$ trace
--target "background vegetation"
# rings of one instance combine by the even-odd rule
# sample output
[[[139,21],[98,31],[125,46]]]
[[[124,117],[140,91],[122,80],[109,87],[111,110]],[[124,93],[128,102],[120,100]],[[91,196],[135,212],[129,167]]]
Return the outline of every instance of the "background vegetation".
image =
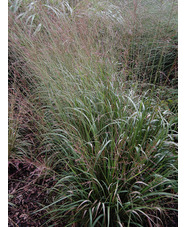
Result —
[[[45,194],[34,210],[34,214],[41,212],[44,226],[177,226],[177,134],[178,130],[177,109],[178,96],[177,91],[178,74],[177,61],[177,2],[173,0],[140,0],[128,1],[112,0],[106,1],[88,0],[70,1],[47,0],[43,1],[19,0],[9,0],[9,161],[11,169],[19,171],[21,163],[27,166],[32,165],[34,170],[27,169],[35,178],[28,177],[23,180],[27,182],[24,187],[33,187],[33,181]],[[10,210],[14,205],[14,199],[20,191],[14,184],[9,190]],[[10,226],[16,224],[15,216],[10,216]],[[50,183],[44,184],[44,179],[49,179]],[[33,215],[33,211],[26,214]]]

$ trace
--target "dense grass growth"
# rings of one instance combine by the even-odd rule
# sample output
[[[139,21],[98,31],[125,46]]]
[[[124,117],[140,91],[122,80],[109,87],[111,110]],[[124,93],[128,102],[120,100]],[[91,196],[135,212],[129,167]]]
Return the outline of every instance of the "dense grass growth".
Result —
[[[9,106],[9,158],[21,158],[28,157],[33,160],[43,160],[48,169],[52,170],[50,174],[55,173],[56,184],[47,189],[49,203],[46,207],[44,200],[42,210],[48,210],[48,220],[46,224],[52,221],[64,226],[170,226],[170,222],[175,224],[172,219],[168,221],[171,212],[176,212],[177,206],[177,5],[176,1],[118,1],[31,1],[9,1],[9,87],[10,91]]]
[[[157,219],[169,205],[175,202],[177,189],[176,178],[176,146],[172,137],[173,133],[171,129],[173,122],[171,120],[172,117],[169,111],[163,111],[160,106],[157,106],[157,102],[147,96],[136,96],[132,89],[128,94],[116,91],[112,84],[106,86],[102,85],[99,89],[92,93],[84,93],[82,97],[74,99],[68,99],[70,106],[58,111],[60,116],[67,116],[65,122],[61,121],[61,127],[53,130],[47,134],[46,142],[53,145],[52,151],[46,151],[55,155],[52,165],[54,168],[61,172],[61,178],[56,185],[58,196],[55,202],[56,208],[51,211],[53,218],[57,218],[60,220],[66,220],[72,223],[81,223],[80,226],[101,226],[108,225],[112,226],[121,225],[139,225],[144,226],[147,221],[155,225],[161,222]],[[74,214],[71,219],[68,210]]]

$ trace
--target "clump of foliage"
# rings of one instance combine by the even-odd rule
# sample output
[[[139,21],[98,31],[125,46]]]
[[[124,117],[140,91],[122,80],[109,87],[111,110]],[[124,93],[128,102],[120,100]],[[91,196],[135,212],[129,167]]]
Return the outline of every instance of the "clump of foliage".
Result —
[[[58,196],[52,205],[56,208],[51,211],[53,219],[63,220],[67,220],[69,224],[76,223],[85,226],[101,226],[105,225],[112,226],[132,226],[130,225],[144,226],[148,222],[153,225],[160,224],[166,209],[175,208],[177,187],[176,178],[177,173],[176,146],[171,128],[173,123],[171,120],[172,115],[169,111],[165,111],[155,100],[148,97],[148,95],[136,96],[132,90],[127,94],[121,91],[117,91],[113,84],[101,85],[95,92],[87,93],[82,93],[81,96],[75,99],[69,99],[69,106],[59,110],[59,115],[63,116],[67,116],[65,122],[61,122],[61,127],[53,130],[47,134],[46,141],[51,144],[55,144],[52,152],[56,153],[54,160],[55,169],[61,172],[60,178],[54,188]]]
[[[50,199],[50,205],[44,206],[43,210],[48,210],[48,224],[51,220],[59,224],[83,226],[147,226],[166,225],[166,219],[169,215],[170,210],[176,213],[177,205],[177,44],[176,1],[170,1],[118,1],[33,1],[9,1],[9,46],[12,62],[11,67],[18,58],[22,77],[15,81],[15,71],[11,71],[10,82],[11,91],[18,91],[19,109],[24,111],[17,111],[17,102],[10,92],[10,131],[10,150],[18,155],[23,146],[25,150],[20,155],[26,155],[34,159],[43,159],[46,165],[55,172],[56,185],[46,189]],[[28,107],[29,121],[25,129],[25,119],[18,117],[25,114],[24,102]],[[31,145],[24,147],[22,138],[26,136]],[[13,127],[22,137],[17,138],[16,134],[11,132]],[[26,81],[25,89],[20,89],[22,81]],[[29,125],[31,137],[27,135]],[[21,102],[20,97],[25,99]]]

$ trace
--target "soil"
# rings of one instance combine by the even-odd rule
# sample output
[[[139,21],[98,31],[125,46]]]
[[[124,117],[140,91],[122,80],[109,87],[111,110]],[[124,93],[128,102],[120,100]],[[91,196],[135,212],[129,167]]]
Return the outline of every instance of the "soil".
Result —
[[[44,210],[34,213],[35,212],[42,208],[42,205],[48,205],[47,200],[48,196],[46,188],[49,188],[55,184],[55,180],[50,178],[52,176],[45,176],[42,168],[40,169],[34,164],[28,161],[13,160],[9,162],[9,179],[8,183],[9,203],[9,211],[8,209],[9,220],[8,227],[32,227],[49,226],[51,223],[44,224],[50,218],[46,215],[46,211]],[[55,224],[53,222],[54,226],[60,226]]]

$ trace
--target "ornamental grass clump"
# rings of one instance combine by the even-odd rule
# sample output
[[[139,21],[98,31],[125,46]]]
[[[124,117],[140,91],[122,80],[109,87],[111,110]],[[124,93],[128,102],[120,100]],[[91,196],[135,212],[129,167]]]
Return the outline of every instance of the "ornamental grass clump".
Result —
[[[69,103],[60,110],[58,114],[62,116],[69,116],[61,121],[60,128],[53,129],[50,133],[47,134],[45,143],[53,144],[54,162],[55,170],[61,173],[58,181],[52,190],[56,191],[57,195],[54,201],[50,206],[46,207],[54,220],[63,221],[69,226],[74,222],[79,226],[143,226],[147,223],[154,225],[163,224],[169,209],[176,209],[176,197],[177,190],[176,177],[177,173],[176,146],[172,136],[170,119],[172,114],[168,111],[163,109],[156,100],[145,95],[139,96],[132,90],[128,92],[116,89],[112,83],[99,85],[99,90],[83,93],[76,98],[68,99]]]
[[[33,147],[32,158],[44,161],[47,167],[53,171],[56,184],[46,189],[48,197],[47,202],[40,211],[46,210],[49,216],[46,225],[53,221],[54,225],[58,224],[62,226],[148,226],[167,226],[175,221],[167,221],[177,211],[177,91],[176,87],[177,75],[177,38],[175,17],[176,13],[176,1],[155,1],[155,3],[142,1],[109,2],[101,1],[65,1],[61,4],[57,1],[35,1],[10,1],[9,30],[9,47],[20,60],[20,65],[23,70],[22,77],[27,79],[29,91],[24,97],[31,109],[29,116],[31,131],[36,132],[33,140],[37,146],[32,146],[29,151],[24,150],[27,156]],[[17,146],[20,141],[15,137],[12,144]],[[16,110],[11,95],[12,112]]]

